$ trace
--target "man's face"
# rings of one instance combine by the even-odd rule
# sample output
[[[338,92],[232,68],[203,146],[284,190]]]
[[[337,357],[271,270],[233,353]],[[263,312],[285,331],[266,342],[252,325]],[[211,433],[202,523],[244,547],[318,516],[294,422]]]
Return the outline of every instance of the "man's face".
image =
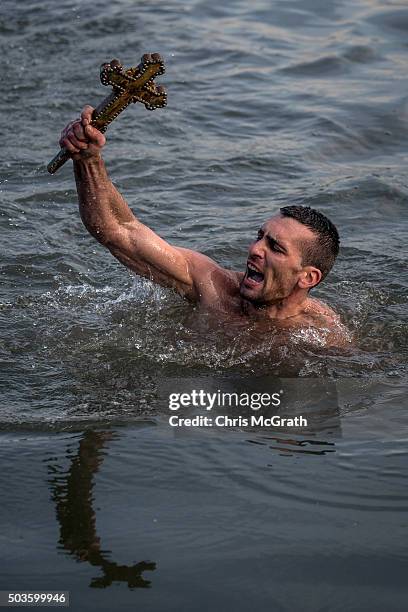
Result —
[[[254,242],[250,245],[245,275],[240,285],[240,295],[245,299],[260,305],[273,304],[289,296],[295,289],[304,269],[302,265],[302,244],[315,240],[315,236],[310,229],[294,219],[278,215],[263,223]]]

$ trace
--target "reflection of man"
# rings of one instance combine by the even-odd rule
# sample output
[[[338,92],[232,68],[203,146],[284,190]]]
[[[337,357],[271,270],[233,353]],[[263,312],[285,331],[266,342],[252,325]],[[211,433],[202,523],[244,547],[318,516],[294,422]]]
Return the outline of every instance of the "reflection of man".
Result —
[[[226,313],[230,316],[272,319],[284,327],[303,326],[329,329],[330,342],[342,344],[346,339],[337,315],[323,303],[309,296],[309,290],[316,286],[329,272],[338,253],[339,239],[335,226],[322,214],[307,207],[289,206],[281,209],[280,213],[264,223],[250,247],[245,273],[227,270],[205,255],[185,248],[172,246],[139,221],[109,179],[101,155],[106,137],[90,125],[93,107],[85,106],[80,119],[70,123],[62,132],[60,144],[68,149],[73,159],[81,217],[88,231],[120,261],[136,273],[162,285],[171,287],[187,298],[202,305]]]
[[[109,559],[110,551],[102,549],[96,528],[96,518],[93,506],[93,498],[94,476],[104,458],[104,445],[113,437],[111,432],[95,431],[88,430],[82,436],[77,454],[73,455],[69,453],[71,464],[68,473],[55,475],[55,466],[51,468],[52,475],[49,480],[56,505],[56,512],[60,527],[60,545],[80,561],[87,562],[93,566],[101,568],[103,575],[93,578],[90,586],[98,588],[106,588],[114,582],[126,582],[130,588],[140,587],[145,588],[150,586],[150,581],[143,576],[144,571],[153,571],[156,567],[155,562],[143,561],[133,565],[121,565]]]

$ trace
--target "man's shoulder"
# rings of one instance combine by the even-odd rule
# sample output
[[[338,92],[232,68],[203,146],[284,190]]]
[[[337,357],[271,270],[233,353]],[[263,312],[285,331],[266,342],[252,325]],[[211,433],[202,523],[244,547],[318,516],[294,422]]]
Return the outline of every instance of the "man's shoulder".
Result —
[[[305,323],[312,327],[325,330],[327,334],[327,343],[339,346],[344,346],[349,345],[352,341],[352,336],[350,332],[342,322],[340,316],[330,307],[325,303],[315,298],[309,298],[304,309],[303,315]]]
[[[304,314],[312,316],[320,317],[327,320],[339,320],[339,315],[330,307],[322,301],[315,298],[309,297],[305,305],[304,310]]]

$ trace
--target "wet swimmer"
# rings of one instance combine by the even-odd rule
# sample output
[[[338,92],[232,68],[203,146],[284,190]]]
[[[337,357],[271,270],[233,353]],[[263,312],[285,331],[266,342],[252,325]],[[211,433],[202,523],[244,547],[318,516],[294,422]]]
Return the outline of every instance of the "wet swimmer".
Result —
[[[108,176],[101,154],[105,141],[104,135],[90,124],[93,108],[87,105],[83,110],[80,118],[68,124],[61,134],[60,145],[68,150],[72,158],[82,221],[90,234],[110,251],[118,260],[137,274],[163,286],[170,287],[189,300],[228,316],[271,322],[278,327],[322,332],[326,344],[345,346],[349,341],[349,337],[337,314],[325,304],[309,295],[310,290],[315,287],[326,277],[333,265],[339,250],[339,235],[333,223],[318,211],[302,206],[286,206],[261,226],[249,248],[246,271],[237,273],[223,268],[212,259],[196,251],[171,245],[138,220]]]

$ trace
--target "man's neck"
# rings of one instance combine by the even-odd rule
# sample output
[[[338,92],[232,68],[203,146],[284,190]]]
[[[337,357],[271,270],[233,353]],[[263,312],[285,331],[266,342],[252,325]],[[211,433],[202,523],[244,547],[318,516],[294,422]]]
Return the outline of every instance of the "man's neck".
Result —
[[[302,315],[304,312],[309,300],[308,293],[303,293],[293,294],[285,298],[272,303],[262,304],[257,303],[241,298],[241,308],[244,315],[256,318],[265,318],[282,320]]]

